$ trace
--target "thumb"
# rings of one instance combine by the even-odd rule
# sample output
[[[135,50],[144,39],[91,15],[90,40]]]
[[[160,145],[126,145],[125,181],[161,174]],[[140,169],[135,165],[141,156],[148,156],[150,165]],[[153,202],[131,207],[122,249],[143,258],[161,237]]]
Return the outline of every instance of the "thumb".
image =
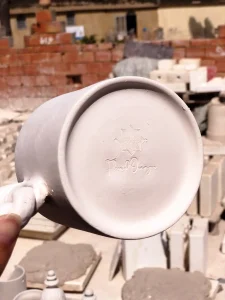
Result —
[[[17,239],[18,238],[21,227],[21,219],[18,215],[12,214],[8,214],[10,215],[6,215],[0,216],[0,277],[3,272],[6,266],[11,255]]]

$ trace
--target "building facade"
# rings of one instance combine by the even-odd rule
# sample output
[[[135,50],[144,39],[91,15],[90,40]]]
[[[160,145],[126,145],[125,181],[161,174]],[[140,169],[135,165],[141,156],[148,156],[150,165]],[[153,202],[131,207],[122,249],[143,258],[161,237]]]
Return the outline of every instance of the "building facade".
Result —
[[[134,2],[115,0],[110,1],[102,0],[84,3],[78,0],[68,2],[56,0],[52,3],[52,7],[56,12],[56,20],[65,22],[66,25],[71,26],[75,25],[80,26],[84,26],[85,36],[95,35],[97,40],[100,41],[112,35],[122,33],[126,35],[129,31],[133,30],[138,39],[143,39],[147,31],[149,38],[153,38],[153,33],[156,28],[163,28],[164,36],[165,39],[187,39],[194,36],[196,30],[201,32],[195,37],[204,37],[206,31],[208,32],[205,37],[212,37],[209,35],[214,35],[217,27],[224,23],[225,0],[185,0],[181,2],[177,0],[145,1],[138,1]],[[31,26],[36,22],[35,15],[36,11],[40,8],[35,4],[39,1],[27,0],[15,1],[10,11],[10,20],[13,38],[15,47],[19,48],[23,47],[23,36],[31,34]]]

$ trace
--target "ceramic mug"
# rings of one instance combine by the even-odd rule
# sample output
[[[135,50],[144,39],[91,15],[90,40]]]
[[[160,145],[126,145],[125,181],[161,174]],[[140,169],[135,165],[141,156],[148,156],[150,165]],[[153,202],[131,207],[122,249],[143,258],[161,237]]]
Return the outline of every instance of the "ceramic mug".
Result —
[[[26,189],[33,188],[35,192],[36,207],[42,215],[53,221],[72,227],[90,231],[96,230],[112,237],[127,239],[138,239],[148,237],[164,231],[175,223],[185,213],[192,201],[197,191],[202,173],[203,159],[201,136],[195,120],[191,112],[184,102],[173,92],[159,83],[144,78],[134,77],[121,77],[103,81],[84,89],[57,97],[41,105],[30,117],[23,127],[19,135],[16,147],[16,172],[18,180]]]

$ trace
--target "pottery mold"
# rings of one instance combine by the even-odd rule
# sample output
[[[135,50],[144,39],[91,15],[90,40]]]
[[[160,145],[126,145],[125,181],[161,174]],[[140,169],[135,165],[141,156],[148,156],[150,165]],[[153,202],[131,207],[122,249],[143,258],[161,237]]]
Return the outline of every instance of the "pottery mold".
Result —
[[[201,136],[195,120],[190,110],[176,94],[158,83],[147,79],[136,77],[121,77],[103,81],[85,89],[60,96],[45,103],[32,114],[21,130],[16,147],[16,173],[19,181],[31,182],[35,188],[37,181],[46,183],[50,195],[40,209],[40,213],[53,221],[72,227],[90,231],[94,228],[103,233],[117,238],[128,239],[138,239],[154,235],[166,229],[172,225],[185,213],[197,191],[201,177],[203,158]]]

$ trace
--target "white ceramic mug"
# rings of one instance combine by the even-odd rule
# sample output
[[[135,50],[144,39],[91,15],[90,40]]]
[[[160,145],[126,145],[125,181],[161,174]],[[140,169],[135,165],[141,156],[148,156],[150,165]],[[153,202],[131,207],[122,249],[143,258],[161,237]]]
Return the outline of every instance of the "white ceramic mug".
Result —
[[[16,172],[18,181],[27,187],[32,187],[35,191],[35,198],[40,198],[36,203],[36,210],[53,221],[73,227],[91,231],[93,228],[107,235],[118,238],[133,239],[143,238],[154,235],[170,227],[185,213],[197,191],[202,173],[203,159],[201,136],[195,120],[191,112],[184,102],[173,92],[156,82],[144,78],[134,77],[121,77],[103,81],[84,89],[61,96],[46,102],[35,111],[24,125],[19,135],[16,147]],[[43,204],[46,195],[46,200]]]

